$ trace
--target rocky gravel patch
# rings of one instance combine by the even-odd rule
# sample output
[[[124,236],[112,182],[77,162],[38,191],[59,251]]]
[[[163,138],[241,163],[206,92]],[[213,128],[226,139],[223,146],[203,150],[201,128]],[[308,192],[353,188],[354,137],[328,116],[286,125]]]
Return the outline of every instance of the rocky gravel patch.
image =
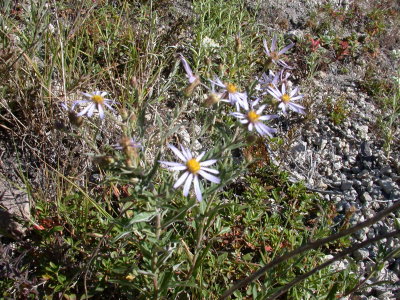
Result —
[[[302,85],[302,93],[308,94],[309,112],[312,116],[304,122],[297,130],[295,138],[288,143],[287,148],[275,156],[276,162],[292,174],[293,181],[304,181],[310,190],[319,192],[321,197],[335,205],[337,213],[335,220],[338,226],[350,217],[349,226],[354,225],[372,217],[376,213],[400,200],[400,169],[398,148],[388,153],[384,151],[382,139],[377,128],[377,122],[384,113],[373,98],[363,91],[361,83],[364,79],[366,62],[361,59],[347,66],[350,74],[342,74],[340,62],[330,64],[328,69],[316,72],[315,77]],[[358,250],[352,254],[351,259],[357,263],[361,281],[365,280],[366,288],[362,289],[360,299],[400,299],[400,258],[390,258],[382,265],[377,266],[376,262],[383,258],[383,248],[386,254],[398,248],[400,236]],[[318,5],[317,1],[283,1],[278,4],[272,4],[266,0],[267,7],[278,10],[277,18],[288,18],[288,30],[294,38],[303,37],[308,33],[305,25],[307,12]],[[364,228],[352,236],[353,242],[360,242],[388,232],[395,228],[395,219],[400,217],[400,211],[368,228]],[[398,67],[382,49],[382,54],[377,59],[385,70],[393,73]],[[343,105],[343,119],[335,123],[332,117],[332,105]],[[335,5],[344,7],[349,4],[348,1],[338,1]],[[278,25],[271,25],[271,30],[278,30]],[[357,30],[349,33],[358,34]]]

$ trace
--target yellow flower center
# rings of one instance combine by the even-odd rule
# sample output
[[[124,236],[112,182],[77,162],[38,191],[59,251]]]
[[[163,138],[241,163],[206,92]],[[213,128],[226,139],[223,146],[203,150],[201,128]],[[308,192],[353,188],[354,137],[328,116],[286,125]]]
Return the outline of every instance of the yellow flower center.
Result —
[[[252,111],[249,111],[247,115],[248,119],[251,123],[253,123],[257,122],[260,117],[260,115],[258,115],[255,111],[251,110]]]
[[[270,53],[270,56],[272,60],[278,60],[280,56],[277,52],[274,51]]]
[[[289,102],[290,100],[290,96],[288,94],[284,94],[281,98],[281,99],[285,104]]]
[[[226,86],[227,91],[230,93],[235,93],[237,92],[237,88],[234,84],[228,83]]]
[[[104,102],[104,98],[100,95],[93,95],[91,99],[94,103],[99,104],[103,104]]]
[[[201,168],[200,164],[195,160],[197,159],[191,159],[187,161],[186,165],[188,169],[192,174],[196,174]]]

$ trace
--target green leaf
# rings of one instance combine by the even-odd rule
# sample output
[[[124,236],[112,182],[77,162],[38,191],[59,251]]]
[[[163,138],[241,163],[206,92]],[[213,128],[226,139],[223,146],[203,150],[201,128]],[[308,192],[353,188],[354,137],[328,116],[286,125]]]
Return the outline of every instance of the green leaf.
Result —
[[[326,300],[333,300],[337,299],[336,295],[339,288],[339,284],[337,283],[335,283],[330,290],[328,296],[327,294]]]
[[[150,221],[156,214],[157,216],[157,212],[144,212],[140,213],[135,216],[129,221],[129,225],[131,225],[135,223],[144,222]]]
[[[172,278],[173,274],[173,272],[171,271],[166,271],[162,277],[160,287],[160,292],[162,295],[166,295],[167,292],[170,285],[169,284]]]
[[[50,233],[59,232],[60,232],[64,229],[63,226],[54,226],[50,231]]]

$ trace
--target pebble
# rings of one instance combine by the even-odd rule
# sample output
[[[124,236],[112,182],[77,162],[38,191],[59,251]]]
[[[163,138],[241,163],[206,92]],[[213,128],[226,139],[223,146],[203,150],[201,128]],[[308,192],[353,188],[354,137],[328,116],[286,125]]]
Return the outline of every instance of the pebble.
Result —
[[[367,234],[369,230],[369,228],[365,228],[358,230],[354,235],[355,238],[360,241],[363,241],[367,239]]]
[[[380,172],[382,175],[389,176],[391,175],[392,171],[391,167],[387,165],[383,166],[380,170]]]
[[[361,196],[360,199],[361,199],[363,203],[367,203],[372,201],[372,198],[368,192],[364,192]]]
[[[341,184],[341,190],[343,191],[347,191],[351,189],[352,187],[353,183],[354,182],[350,181],[345,180],[347,181],[342,181]]]
[[[396,200],[400,199],[400,190],[397,189],[393,190],[390,194],[390,195],[389,199],[392,200]]]
[[[302,141],[301,141],[297,143],[291,148],[292,153],[301,152],[302,152],[306,151],[307,147],[307,143]]]
[[[370,145],[370,143],[366,141],[365,141],[361,144],[360,151],[361,155],[365,157],[371,157],[372,155],[372,151]]]
[[[356,250],[353,254],[354,258],[356,258],[358,260],[363,260],[369,257],[369,251],[366,249],[360,249]]]
[[[365,169],[363,170],[359,173],[357,174],[357,178],[361,179],[365,179],[369,177],[369,173],[371,173],[367,170]]]
[[[336,170],[340,170],[342,167],[342,163],[341,162],[337,162],[333,164],[333,168]]]
[[[391,179],[382,179],[378,181],[379,185],[385,193],[390,194],[396,187],[395,183],[393,183]]]
[[[358,136],[362,139],[367,140],[369,139],[368,133],[369,129],[367,125],[362,125],[360,126],[356,125],[355,128],[358,132]]]

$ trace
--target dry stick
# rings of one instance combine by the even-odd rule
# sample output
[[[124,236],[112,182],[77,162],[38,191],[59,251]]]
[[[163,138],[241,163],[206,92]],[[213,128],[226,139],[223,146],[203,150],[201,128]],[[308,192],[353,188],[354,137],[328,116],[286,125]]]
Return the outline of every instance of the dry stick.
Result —
[[[379,260],[377,263],[375,260],[375,264],[374,267],[368,276],[366,277],[358,283],[349,291],[346,294],[342,295],[343,300],[344,299],[348,296],[352,294],[356,291],[368,281],[374,274],[378,269],[379,267],[378,268]],[[380,261],[387,261],[391,258],[395,256],[399,253],[400,249],[400,248],[395,248],[397,249],[393,250]]]
[[[225,299],[231,295],[235,290],[239,289],[257,279],[262,275],[268,270],[280,263],[308,250],[317,248],[324,244],[334,241],[343,237],[354,233],[359,230],[363,228],[371,225],[375,223],[389,214],[400,208],[400,200],[393,204],[393,205],[378,213],[373,217],[352,227],[332,235],[326,238],[321,239],[307,244],[296,249],[288,253],[273,260],[269,263],[249,276],[242,280],[236,283],[221,296],[221,300]]]
[[[351,247],[349,247],[333,257],[333,258],[318,266],[306,273],[295,278],[295,279],[288,283],[282,288],[266,299],[268,300],[272,300],[277,298],[286,292],[296,284],[312,275],[318,271],[322,269],[336,261],[352,253],[353,252],[370,244],[385,238],[390,238],[400,234],[400,228],[399,230],[369,239],[363,242],[357,244]]]

